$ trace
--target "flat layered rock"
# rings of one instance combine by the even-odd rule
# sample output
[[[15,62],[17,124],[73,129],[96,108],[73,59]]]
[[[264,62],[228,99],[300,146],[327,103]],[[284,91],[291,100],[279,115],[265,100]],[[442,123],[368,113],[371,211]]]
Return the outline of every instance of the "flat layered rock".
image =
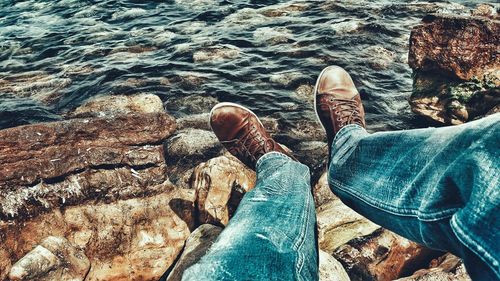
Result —
[[[87,167],[97,167],[107,165],[120,165],[139,166],[163,163],[162,147],[147,144],[158,144],[175,130],[175,120],[164,112],[157,114],[134,114],[109,117],[71,120],[23,126],[0,130],[0,190],[11,189],[21,185],[30,185],[62,176]]]
[[[74,118],[77,117],[92,117],[90,116],[98,117],[136,113],[160,113],[164,112],[163,104],[161,100],[158,96],[151,94],[138,94],[129,96],[121,95],[110,95],[100,96],[92,99],[68,114],[68,117]]]

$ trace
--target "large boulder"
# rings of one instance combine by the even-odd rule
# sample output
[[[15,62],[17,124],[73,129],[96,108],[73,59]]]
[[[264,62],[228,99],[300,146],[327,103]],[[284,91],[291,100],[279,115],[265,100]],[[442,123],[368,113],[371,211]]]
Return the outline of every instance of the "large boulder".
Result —
[[[7,218],[29,217],[35,215],[40,211],[97,198],[123,198],[148,193],[146,186],[156,186],[166,181],[163,147],[157,144],[172,134],[175,129],[175,120],[165,113],[154,113],[150,114],[133,114],[110,117],[89,118],[22,126],[0,130],[0,219]]]
[[[193,225],[194,219],[194,206],[195,192],[190,190],[172,188],[157,195],[125,200],[119,200],[109,203],[87,203],[62,209],[57,209],[24,221],[13,221],[0,225],[0,231],[3,235],[0,247],[0,260],[7,261],[4,267],[0,269],[0,280],[4,280],[7,274],[20,280],[33,280],[31,276],[36,276],[37,280],[57,280],[49,278],[52,270],[64,267],[68,275],[81,276],[84,267],[62,262],[73,256],[69,254],[55,254],[61,249],[82,249],[84,255],[90,260],[91,268],[84,280],[157,280],[174,261],[181,251]],[[70,245],[49,248],[46,238],[51,236],[64,237]]]
[[[433,14],[425,17],[420,25],[413,28],[410,38],[409,63],[414,72],[414,85],[410,103],[413,111],[435,122],[448,125],[453,124],[460,124],[478,118],[487,114],[494,108],[500,104],[500,58],[497,54],[500,43],[500,20],[496,14],[490,13],[493,8],[488,5],[481,5],[470,15],[457,15]],[[490,18],[484,16],[489,14]]]
[[[253,188],[256,182],[256,176],[255,172],[247,167],[233,156],[228,153],[224,155],[210,160],[197,166],[194,170],[191,179],[191,188],[197,191],[197,198],[196,202],[199,213],[199,221],[202,223],[209,223],[219,225],[227,225],[230,218],[235,211],[244,194]]]
[[[420,25],[413,28],[410,39],[409,64],[414,70],[429,71],[442,71],[451,76],[464,80],[469,80],[474,77],[480,77],[485,73],[498,69],[500,62],[500,57],[497,56],[498,48],[500,41],[500,21],[496,19],[490,19],[483,17],[450,15],[442,14],[434,14],[425,17]]]

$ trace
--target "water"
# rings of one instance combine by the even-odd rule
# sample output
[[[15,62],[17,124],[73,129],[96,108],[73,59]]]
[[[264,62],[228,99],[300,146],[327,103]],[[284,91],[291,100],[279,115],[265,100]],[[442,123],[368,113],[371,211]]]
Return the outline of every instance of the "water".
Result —
[[[23,1],[0,0],[0,128],[59,119],[67,112],[94,96],[117,94],[152,93],[161,97],[167,110],[177,117],[197,113],[189,103],[195,101],[202,107],[199,111],[208,111],[215,100],[237,102],[252,108],[259,116],[270,116],[292,124],[298,120],[315,120],[312,105],[311,89],[320,70],[331,63],[343,66],[351,73],[361,93],[367,112],[367,121],[373,131],[420,127],[425,125],[411,113],[407,100],[411,92],[411,71],[407,65],[408,40],[411,28],[428,12],[461,10],[463,5],[474,7],[473,1],[455,3],[443,2],[341,0],[337,1],[270,1],[256,0],[226,1],[204,0],[146,1],[35,0]]]

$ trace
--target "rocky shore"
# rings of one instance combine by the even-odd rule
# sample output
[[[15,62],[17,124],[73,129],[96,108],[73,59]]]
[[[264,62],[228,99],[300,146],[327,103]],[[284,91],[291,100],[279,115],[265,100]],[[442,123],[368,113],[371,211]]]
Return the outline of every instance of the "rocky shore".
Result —
[[[0,130],[0,280],[180,280],[183,271],[203,256],[231,218],[244,194],[255,186],[256,174],[222,149],[207,123],[209,108],[218,101],[211,97],[188,101],[192,115],[176,119],[166,112],[160,98],[149,93],[129,96],[114,95],[95,98],[71,112],[61,121],[23,126]],[[298,127],[290,129],[280,120],[268,117],[263,119],[265,126],[277,140],[291,148],[300,161],[311,167],[313,192],[316,205],[320,253],[320,280],[469,280],[462,262],[455,256],[425,248],[376,225],[347,207],[328,188],[325,170],[326,140],[319,123],[304,121]],[[499,42],[499,22],[496,8],[481,6],[471,15],[450,16],[430,15],[411,33],[409,63],[415,72],[414,91],[410,101],[414,112],[441,124],[459,124],[498,110],[500,62],[497,57]],[[214,50],[206,50],[196,55],[198,61],[209,61]],[[302,92],[310,96],[310,89]]]

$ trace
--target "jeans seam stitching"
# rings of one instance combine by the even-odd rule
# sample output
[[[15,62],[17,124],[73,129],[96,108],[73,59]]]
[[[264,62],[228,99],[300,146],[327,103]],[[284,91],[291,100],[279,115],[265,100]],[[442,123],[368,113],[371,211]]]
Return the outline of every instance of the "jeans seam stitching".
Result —
[[[295,267],[296,267],[297,275],[301,277],[302,268],[303,268],[304,259],[301,254],[298,250],[304,244],[305,240],[305,233],[307,232],[309,219],[308,218],[310,214],[310,207],[311,201],[312,200],[308,199],[305,208],[306,206],[306,212],[303,220],[304,222],[302,225],[305,227],[301,228],[300,235],[294,244],[294,248],[295,248],[298,254],[297,257],[297,263]]]
[[[376,203],[372,202],[366,198],[361,197],[353,193],[347,189],[341,184],[335,180],[331,180],[332,184],[337,188],[350,195],[362,201],[370,206],[379,210],[393,214],[393,215],[409,217],[414,217],[422,221],[436,221],[452,217],[454,213],[455,213],[461,208],[453,208],[435,213],[429,214],[425,214],[413,209],[404,209],[410,213],[405,213],[398,211],[394,210],[394,207],[387,205],[383,203],[377,202]],[[380,206],[382,206],[387,209],[381,209]],[[427,216],[431,217],[433,218],[427,218]]]
[[[462,230],[461,224],[458,220],[456,216],[453,216],[451,220],[451,225],[456,227],[452,227],[453,231],[459,240],[469,249],[473,252],[479,257],[484,257],[484,261],[492,268],[497,277],[500,277],[500,268],[494,265],[494,263],[498,263],[481,244],[475,241],[468,235],[464,232]],[[484,252],[481,254],[477,253],[479,252]]]

